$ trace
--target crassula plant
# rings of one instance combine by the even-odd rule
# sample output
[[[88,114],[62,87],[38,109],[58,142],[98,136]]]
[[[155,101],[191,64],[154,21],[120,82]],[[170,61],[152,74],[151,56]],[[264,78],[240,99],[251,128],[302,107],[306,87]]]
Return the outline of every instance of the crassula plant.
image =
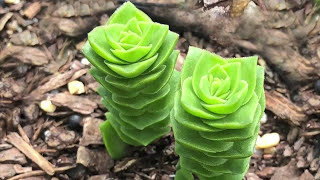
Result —
[[[90,71],[93,76],[102,86],[98,89],[98,93],[103,97],[102,102],[108,111],[106,115],[107,120],[100,126],[101,131],[105,145],[110,155],[115,159],[120,158],[126,155],[129,145],[138,146],[145,146],[170,131],[170,112],[173,106],[174,93],[179,80],[178,75],[174,68],[179,51],[173,50],[178,40],[178,34],[169,31],[169,26],[153,22],[147,15],[137,8],[132,3],[127,2],[117,9],[109,19],[105,25],[97,27],[88,34],[88,40],[83,48],[83,53],[93,66]]]
[[[179,162],[177,167],[176,180],[184,180],[193,179],[193,175],[197,175],[200,180],[241,180],[247,171],[249,166],[250,156],[253,154],[255,143],[259,129],[259,123],[265,108],[265,99],[263,86],[264,80],[264,71],[263,67],[257,65],[257,57],[249,57],[225,59],[215,54],[194,47],[190,47],[181,74],[181,89],[176,93],[174,108],[171,113],[174,136],[176,141],[175,150],[180,157]]]

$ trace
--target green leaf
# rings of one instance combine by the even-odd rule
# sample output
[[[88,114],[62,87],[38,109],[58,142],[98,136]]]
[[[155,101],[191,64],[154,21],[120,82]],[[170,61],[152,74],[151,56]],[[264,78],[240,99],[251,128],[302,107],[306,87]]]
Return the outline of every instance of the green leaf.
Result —
[[[119,116],[123,121],[129,124],[130,124],[140,130],[141,130],[155,123],[162,121],[167,118],[168,118],[169,114],[169,110],[167,109],[165,109],[158,112],[148,113],[146,113],[140,116],[132,116],[124,115],[120,113]]]
[[[118,105],[129,107],[135,109],[141,109],[149,105],[150,104],[155,102],[165,97],[170,91],[170,86],[168,83],[167,85],[160,90],[160,91],[155,94],[147,95],[143,95],[137,96],[133,98],[126,98],[113,96],[112,99],[115,103],[120,104]]]
[[[177,170],[175,177],[175,180],[193,180],[194,178],[191,172],[183,169],[179,169],[181,170]]]
[[[148,54],[145,58],[146,59],[151,57],[155,55],[154,54],[158,52],[159,48],[162,46],[165,39],[166,38],[169,31],[169,27],[168,25],[164,25],[157,23],[153,23],[150,29],[146,34],[145,32],[145,36],[147,36],[151,37],[149,41],[147,43],[152,45],[152,48]],[[140,43],[142,43],[143,39],[143,36],[142,39]]]
[[[248,84],[244,81],[240,81],[239,88],[239,90],[228,99],[225,103],[221,104],[211,104],[201,103],[202,106],[213,113],[220,114],[228,114],[233,113],[239,109],[239,108],[243,103],[244,98],[247,93],[248,89]]]
[[[217,132],[222,131],[225,129],[221,129],[215,128],[204,123],[197,117],[193,116],[185,111],[182,107],[181,102],[181,93],[182,92],[178,91],[175,96],[173,113],[174,115],[175,120],[177,121],[184,126],[193,129],[197,131],[212,132]]]
[[[112,52],[111,51],[111,47],[108,43],[104,34],[105,28],[104,26],[100,26],[95,28],[88,34],[88,40],[90,44],[90,45],[95,52],[96,53],[104,59],[112,63],[119,64],[128,64],[128,62],[126,62],[114,56]]]
[[[83,53],[88,60],[93,66],[93,67],[97,69],[93,70],[94,71],[101,76],[110,75],[119,78],[123,78],[117,74],[110,69],[104,62],[104,59],[102,58],[94,52],[89,43],[90,42],[86,42],[83,48]],[[101,72],[98,72],[99,71]]]
[[[189,113],[195,116],[202,118],[213,120],[220,119],[224,117],[225,117],[225,115],[217,114],[215,114],[211,112],[204,108],[196,95],[193,90],[192,85],[192,78],[190,77],[183,82],[182,89],[181,103],[184,109]]]
[[[118,74],[124,77],[129,78],[134,78],[140,75],[145,71],[155,62],[158,57],[157,53],[156,55],[147,60],[138,62],[136,63],[125,65],[120,65],[106,62],[106,65],[112,70]]]
[[[212,177],[222,175],[222,173],[215,172],[211,171],[209,171],[200,165],[202,165],[202,164],[192,160],[186,158],[182,156],[180,156],[179,161],[182,168],[190,171],[198,175],[199,177],[199,175],[209,177],[207,176]]]
[[[149,46],[136,46],[133,48],[127,50],[123,49],[122,50],[116,49],[111,49],[111,52],[117,57],[127,62],[132,63],[136,62],[146,55],[151,49],[152,47],[152,45],[147,45]]]
[[[118,8],[112,15],[107,22],[107,25],[112,24],[118,23],[119,24],[126,24],[130,19],[135,18],[138,20],[136,21],[152,22],[152,20],[143,12],[135,7],[132,3],[128,1]]]
[[[150,128],[146,128],[142,130],[140,130],[133,128],[126,128],[122,126],[118,123],[116,119],[119,118],[117,115],[113,114],[109,114],[108,119],[112,125],[116,130],[117,128],[120,133],[120,130],[122,135],[129,137],[133,140],[133,143],[130,145],[137,145],[137,144],[145,146],[149,144],[155,140],[166,134],[170,131],[170,127],[166,126],[167,127],[160,127],[156,128],[152,127]],[[128,141],[129,145],[131,142],[132,141]]]
[[[175,50],[174,52],[173,49],[174,49],[179,37],[180,36],[176,33],[169,31],[161,46],[157,52],[158,53],[158,57],[156,62],[148,69],[148,71],[152,71],[155,69],[156,69],[162,65],[168,60],[172,58],[176,60],[179,53],[179,51]],[[175,57],[170,57],[173,56]]]
[[[250,101],[245,105],[240,108],[235,112],[221,119],[217,120],[205,120],[204,118],[203,122],[213,127],[219,128],[230,129],[239,129],[247,127],[249,124],[253,122],[257,106],[259,101],[257,97],[254,93]]]
[[[257,124],[255,131],[255,135],[247,139],[239,141],[234,141],[234,143],[232,147],[229,150],[221,152],[213,153],[209,153],[205,152],[206,155],[213,157],[230,158],[230,159],[234,158],[236,159],[240,158],[244,158],[252,156],[254,151],[255,145],[260,126],[258,125]]]
[[[124,30],[125,32],[129,32],[130,31],[135,33],[140,36],[142,35],[142,32],[138,24],[138,20],[135,18],[131,18],[127,23],[125,28]]]
[[[114,159],[119,159],[128,154],[128,144],[124,143],[120,137],[118,136],[113,128],[110,124],[109,121],[103,121],[105,122],[101,123],[100,128],[103,140],[105,145],[108,150],[109,155]]]
[[[233,142],[227,142],[221,143],[221,141],[213,141],[205,139],[200,136],[199,132],[193,130],[183,126],[176,121],[177,120],[172,120],[172,124],[174,135],[176,139],[176,143],[177,142],[185,146],[198,151],[214,153],[225,151],[231,148],[233,144]]]
[[[103,26],[105,27],[104,32],[105,33],[100,35],[103,36],[104,34],[107,41],[107,43],[112,47],[110,48],[117,49],[123,49],[118,43],[120,39],[121,31],[122,33],[125,28],[125,26],[121,24],[114,24],[107,26]]]
[[[175,145],[175,150],[178,155],[180,155],[180,154],[185,157],[189,159],[191,159],[198,162],[199,163],[213,166],[217,166],[223,164],[228,161],[228,159],[216,157],[212,157],[208,156],[203,153],[199,151],[194,150],[185,146],[181,145],[180,144],[176,142]]]
[[[260,120],[261,108],[259,104],[258,103],[256,111],[254,115],[253,122],[248,125],[247,127],[240,129],[228,129],[223,131],[217,132],[199,132],[202,137],[207,139],[212,140],[235,141],[249,138],[255,135],[256,125],[257,124],[258,124]]]
[[[243,104],[247,103],[250,100],[256,86],[256,80],[257,62],[258,58],[257,56],[253,56],[251,57],[237,58],[229,59],[228,61],[232,63],[233,62],[240,62],[241,64],[240,76],[240,80],[243,80],[247,82],[248,86],[248,91],[246,96],[245,97]]]
[[[192,84],[193,90],[198,97],[203,100],[204,99],[207,97],[203,95],[201,89],[199,85],[200,82],[202,77],[208,74],[213,74],[209,71],[217,65],[223,65],[227,63],[223,58],[217,55],[204,50],[201,51],[203,51],[201,57],[200,55],[199,61],[195,66],[192,76]],[[215,74],[215,76],[219,74],[221,74],[221,77],[223,72],[222,71],[219,73]],[[193,48],[189,50],[194,50]],[[226,76],[226,74],[223,75]]]

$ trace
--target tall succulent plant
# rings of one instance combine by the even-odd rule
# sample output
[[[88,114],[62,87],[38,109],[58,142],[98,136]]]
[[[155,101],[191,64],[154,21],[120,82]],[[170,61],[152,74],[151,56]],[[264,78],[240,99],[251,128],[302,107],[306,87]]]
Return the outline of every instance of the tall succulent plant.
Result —
[[[129,145],[138,146],[142,145],[145,146],[153,141],[169,132],[170,114],[173,105],[174,93],[178,79],[178,74],[174,70],[175,63],[179,52],[174,49],[178,39],[178,34],[169,31],[169,27],[166,25],[155,23],[144,13],[137,9],[132,3],[127,2],[116,10],[105,25],[97,27],[88,34],[88,40],[83,49],[84,54],[93,66],[90,71],[93,76],[102,86],[98,89],[98,93],[103,97],[102,102],[109,112],[106,114],[107,120],[100,127],[105,145],[110,155],[115,159],[123,157],[125,155]]]
[[[246,172],[249,166],[250,157],[253,153],[255,143],[259,129],[259,123],[265,108],[265,99],[263,86],[264,78],[264,69],[257,65],[257,57],[252,57],[225,59],[215,54],[194,47],[190,47],[181,74],[181,89],[176,93],[174,108],[171,113],[173,129],[176,142],[175,150],[180,157],[176,180],[182,180],[193,179],[192,173],[196,175],[202,180],[241,180]]]

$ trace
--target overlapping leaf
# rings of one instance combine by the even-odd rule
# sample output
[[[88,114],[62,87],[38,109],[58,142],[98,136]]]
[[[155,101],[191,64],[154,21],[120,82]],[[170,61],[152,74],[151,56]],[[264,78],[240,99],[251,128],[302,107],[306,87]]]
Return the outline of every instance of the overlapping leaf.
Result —
[[[178,40],[178,35],[170,31],[168,26],[154,22],[144,13],[138,9],[131,3],[127,2],[117,9],[109,19],[106,25],[97,27],[88,34],[88,41],[83,48],[83,53],[93,66],[90,71],[93,76],[101,85],[98,92],[102,97],[102,103],[110,112],[106,113],[107,121],[101,125],[101,130],[106,147],[110,155],[114,158],[120,158],[125,155],[128,145],[132,145],[137,146],[141,145],[145,146],[153,141],[169,132],[170,114],[173,105],[173,101],[179,73],[175,72],[174,68],[179,52],[173,50]]]
[[[264,111],[265,105],[263,86],[264,76],[264,72],[263,68],[257,65],[257,57],[253,57],[225,59],[215,54],[190,46],[181,75],[181,89],[176,93],[174,107],[171,113],[173,130],[176,141],[176,145],[175,150],[180,157],[179,164],[179,169],[176,175],[176,180],[193,179],[192,174],[196,175],[202,180],[241,180],[248,168],[250,157],[253,153],[255,143],[259,129],[259,122]]]

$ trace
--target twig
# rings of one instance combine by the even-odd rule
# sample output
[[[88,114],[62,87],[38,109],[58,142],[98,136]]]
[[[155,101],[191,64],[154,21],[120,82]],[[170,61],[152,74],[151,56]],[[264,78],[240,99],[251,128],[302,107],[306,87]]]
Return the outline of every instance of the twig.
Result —
[[[53,175],[55,172],[54,166],[46,159],[40,154],[30,145],[23,140],[18,134],[14,132],[15,133],[11,133],[6,137],[8,138],[8,142],[12,144],[23,153],[30,159],[35,163],[49,175]]]
[[[36,176],[45,175],[45,171],[41,170],[35,170],[37,171],[33,171],[21,174],[13,177],[7,180],[17,180],[29,177]],[[76,167],[74,166],[67,166],[63,167],[55,168],[54,169],[56,173],[60,173],[72,168]]]
[[[30,141],[28,137],[24,131],[20,124],[18,124],[18,129],[19,133],[23,139],[23,140],[29,144],[30,144]]]

